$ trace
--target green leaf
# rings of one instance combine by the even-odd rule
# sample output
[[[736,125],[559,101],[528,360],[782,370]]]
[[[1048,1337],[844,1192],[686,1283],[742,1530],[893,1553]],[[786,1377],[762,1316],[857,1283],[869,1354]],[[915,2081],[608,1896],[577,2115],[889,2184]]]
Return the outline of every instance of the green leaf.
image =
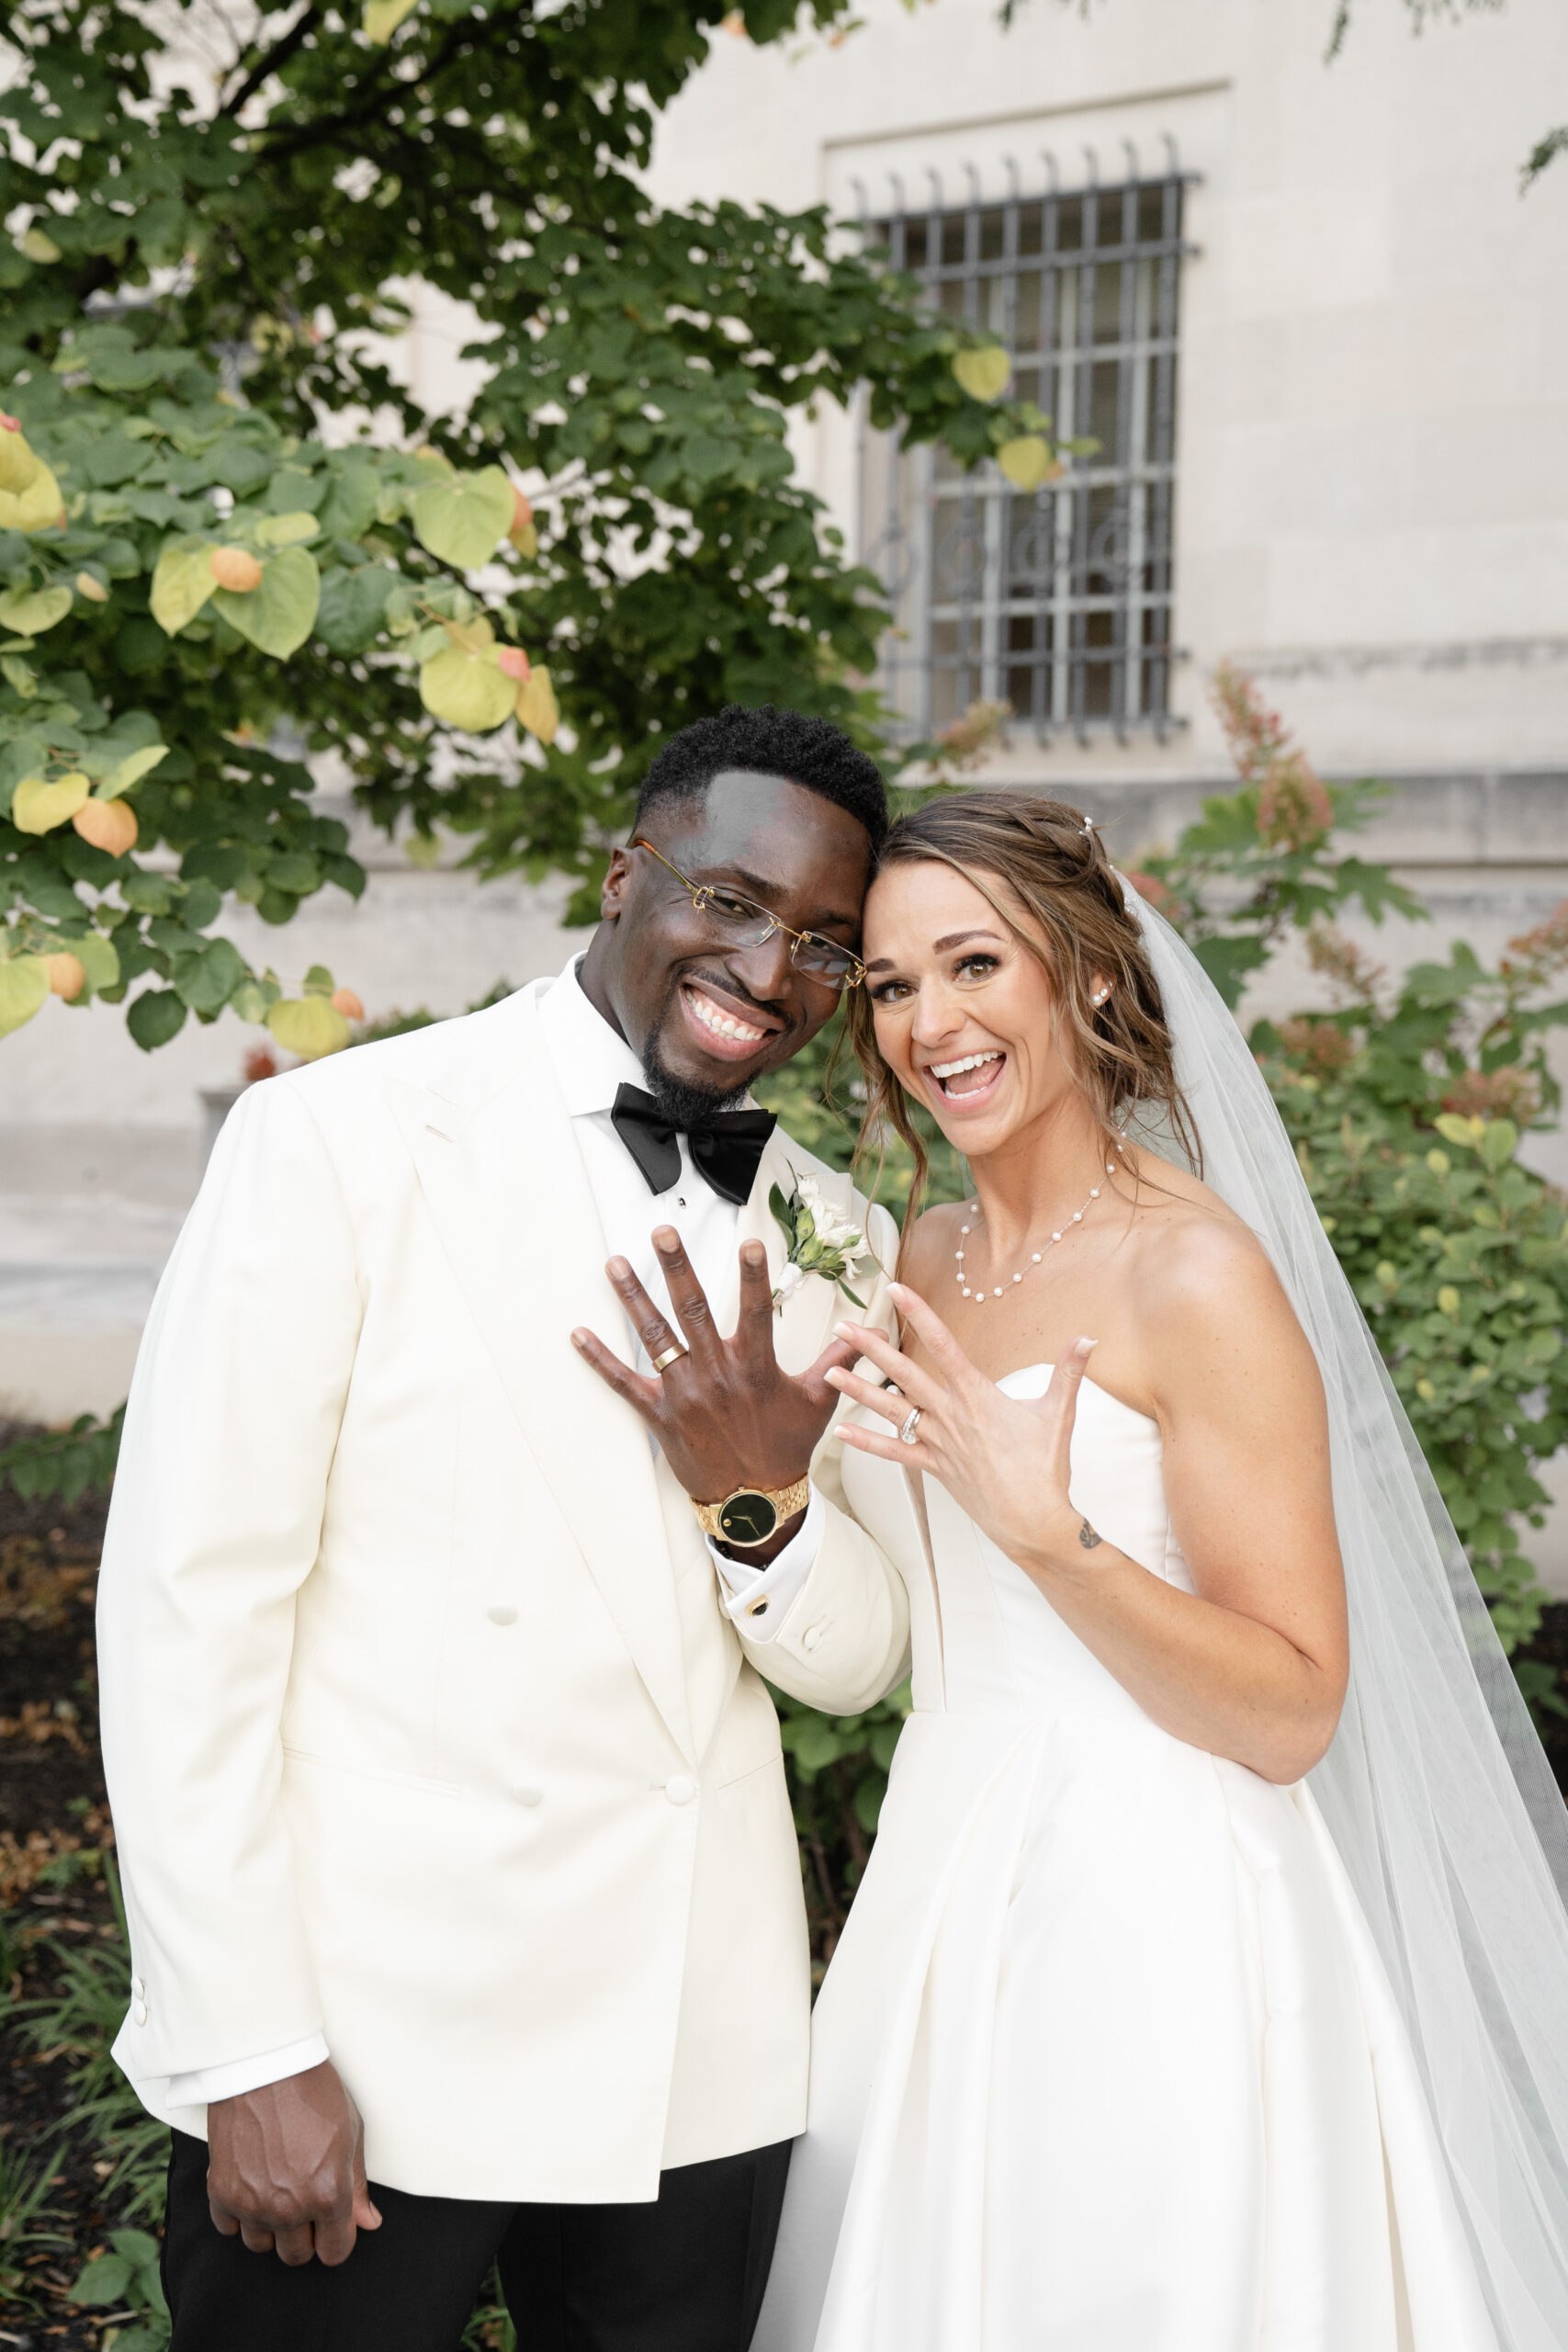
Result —
[[[96,994],[118,984],[120,969],[118,954],[113,943],[100,933],[90,932],[71,941],[71,948],[82,962],[86,978],[86,994]]]
[[[72,609],[73,591],[63,586],[32,592],[12,591],[0,596],[0,625],[23,636],[40,636],[62,621]]]
[[[315,622],[320,600],[320,574],[314,559],[304,547],[293,546],[283,548],[265,563],[260,585],[244,594],[218,590],[212,604],[227,621],[263,652],[285,660],[308,640]]]
[[[23,955],[0,963],[0,1038],[28,1022],[41,1007],[50,993],[47,972],[41,958]]]
[[[231,941],[221,937],[209,942],[201,953],[176,957],[174,977],[175,991],[187,1008],[199,1014],[212,1014],[220,1011],[247,977],[243,961]]]
[[[157,742],[134,752],[115,764],[97,797],[111,798],[122,797],[145,775],[160,764],[168,755],[169,746]]]
[[[151,2266],[156,2270],[161,2255],[158,2241],[146,2232],[126,2228],[110,2233],[109,2243],[115,2253],[129,2260],[139,2270]]]
[[[137,2265],[120,2255],[110,2254],[87,2262],[68,2291],[68,2300],[79,2305],[89,2307],[111,2306],[122,2301]]]
[[[1501,1169],[1513,1156],[1518,1141],[1518,1130],[1513,1123],[1504,1118],[1488,1123],[1480,1142],[1480,1154],[1486,1166],[1495,1172]]]
[[[186,539],[174,542],[164,549],[154,569],[150,601],[152,616],[168,637],[175,637],[192,621],[215,591],[216,585],[210,567],[210,544],[205,540]]]
[[[320,535],[321,526],[313,514],[302,510],[263,517],[256,525],[254,535],[259,545],[265,548],[279,548],[306,541]]]
[[[511,526],[514,507],[512,481],[500,467],[491,467],[472,474],[455,474],[434,481],[418,491],[412,505],[415,535],[429,552],[463,571],[478,570],[490,561]]]
[[[186,1016],[186,1005],[175,990],[153,989],[139,994],[128,1008],[127,1024],[133,1040],[145,1051],[153,1051],[169,1042],[181,1030]]]

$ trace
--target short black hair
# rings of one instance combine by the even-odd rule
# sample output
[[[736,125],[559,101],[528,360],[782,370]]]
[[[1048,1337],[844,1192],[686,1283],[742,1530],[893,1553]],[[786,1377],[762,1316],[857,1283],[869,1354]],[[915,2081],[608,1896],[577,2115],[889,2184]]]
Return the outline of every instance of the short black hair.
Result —
[[[890,822],[885,782],[875,763],[840,729],[826,719],[765,705],[752,708],[731,704],[716,715],[697,720],[671,737],[656,756],[642,782],[635,815],[637,826],[660,804],[702,797],[715,775],[727,770],[747,770],[782,776],[846,809],[863,827],[874,850],[880,847]]]

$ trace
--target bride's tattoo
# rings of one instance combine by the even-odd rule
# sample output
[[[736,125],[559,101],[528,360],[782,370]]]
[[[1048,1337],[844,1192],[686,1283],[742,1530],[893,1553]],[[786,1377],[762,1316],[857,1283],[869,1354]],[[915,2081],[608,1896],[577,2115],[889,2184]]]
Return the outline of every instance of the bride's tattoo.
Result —
[[[1078,1541],[1081,1546],[1087,1550],[1099,1546],[1104,1539],[1092,1527],[1086,1518],[1083,1521],[1078,1533]]]

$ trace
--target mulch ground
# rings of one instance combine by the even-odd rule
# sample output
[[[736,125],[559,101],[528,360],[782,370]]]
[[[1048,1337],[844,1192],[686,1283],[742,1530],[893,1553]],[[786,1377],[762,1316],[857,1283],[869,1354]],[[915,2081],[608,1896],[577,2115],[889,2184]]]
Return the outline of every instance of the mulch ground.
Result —
[[[106,1883],[91,1870],[75,1876],[66,1858],[112,1842],[97,1744],[92,1612],[106,1505],[95,1498],[63,1509],[57,1499],[23,1503],[7,1490],[0,1496],[0,1909],[19,1934],[21,1965],[6,1989],[26,1996],[48,1990],[47,1939],[85,1939],[115,1933]],[[14,2031],[0,2035],[0,2131],[6,2148],[30,2168],[45,2152],[54,2155],[46,2207],[29,2226],[59,2234],[62,2244],[28,2255],[24,2264],[43,2311],[0,2312],[0,2346],[96,2352],[101,2334],[96,2322],[61,2300],[86,2257],[125,2217],[102,2210],[93,2149],[65,2143],[50,2150],[50,2132],[65,2106],[65,2055],[30,2054]],[[16,1433],[0,1427],[0,1445]]]

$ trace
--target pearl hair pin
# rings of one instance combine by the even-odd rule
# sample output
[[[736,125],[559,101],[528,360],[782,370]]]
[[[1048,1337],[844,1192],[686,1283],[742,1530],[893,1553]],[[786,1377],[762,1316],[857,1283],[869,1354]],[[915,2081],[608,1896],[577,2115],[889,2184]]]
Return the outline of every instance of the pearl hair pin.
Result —
[[[988,1294],[983,1284],[971,1285],[964,1277],[965,1243],[974,1225],[967,1221],[961,1227],[959,1246],[955,1252],[956,1261],[955,1278],[964,1297],[974,1299],[976,1304],[985,1304]],[[1036,1266],[1042,1263],[1049,1250],[1061,1242],[1100,1196],[1101,1188],[1097,1185],[1090,1193],[1083,1206],[1070,1217],[1060,1230],[1054,1232],[1045,1247],[1031,1253],[1030,1265]],[[994,1285],[988,1295],[998,1298],[1003,1296],[1006,1288],[1021,1283],[1029,1267],[1012,1273],[1010,1285]],[[966,1205],[971,1220],[978,1216],[979,1202],[974,1199]],[[1115,1160],[1106,1163],[1105,1173],[1115,1174]],[[1119,1138],[1114,1147],[1119,1153],[1125,1148]]]

